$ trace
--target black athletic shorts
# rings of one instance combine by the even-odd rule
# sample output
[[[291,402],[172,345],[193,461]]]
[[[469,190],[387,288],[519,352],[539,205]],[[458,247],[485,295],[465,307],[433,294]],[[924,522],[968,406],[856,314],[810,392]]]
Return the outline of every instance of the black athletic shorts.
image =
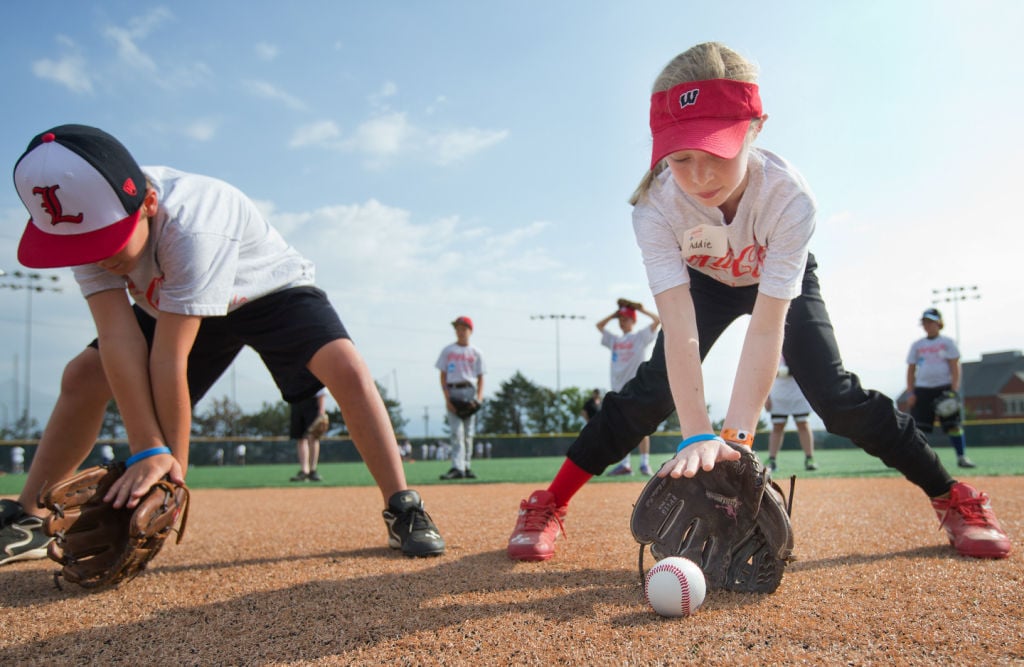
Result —
[[[319,415],[319,398],[315,395],[297,403],[290,404],[290,423],[289,434],[292,439],[301,439]]]
[[[223,316],[203,318],[193,347],[189,355],[187,372],[191,403],[195,405],[221,376],[244,346],[248,345],[258,353],[272,376],[285,402],[294,403],[315,395],[324,385],[305,367],[313,355],[326,344],[337,339],[350,339],[348,334],[323,290],[310,286],[290,288],[261,297]],[[136,318],[148,343],[152,345],[156,320],[138,306],[133,305]],[[94,339],[89,345],[98,349],[98,340]]]

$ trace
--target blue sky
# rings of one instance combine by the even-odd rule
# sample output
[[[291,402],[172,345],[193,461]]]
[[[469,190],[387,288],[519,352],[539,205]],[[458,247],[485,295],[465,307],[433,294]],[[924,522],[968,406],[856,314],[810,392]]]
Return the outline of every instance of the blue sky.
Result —
[[[32,135],[56,124],[79,121],[117,134],[142,164],[162,164],[224,178],[252,196],[293,245],[316,262],[318,283],[327,291],[378,381],[402,402],[412,436],[440,432],[443,410],[434,360],[453,338],[450,321],[463,313],[476,321],[475,342],[486,354],[488,395],[517,370],[546,386],[608,387],[608,355],[594,327],[621,295],[653,304],[631,228],[627,199],[649,161],[648,98],[652,80],[671,57],[700,41],[721,40],[760,64],[762,95],[769,120],[757,143],[784,156],[802,170],[817,196],[820,214],[812,247],[846,364],[870,386],[894,394],[904,385],[906,352],[935,288],[977,284],[981,298],[954,305],[942,302],[950,336],[959,331],[966,361],[986,352],[1021,348],[1020,219],[1016,180],[1024,144],[1019,120],[1024,64],[1018,48],[1024,5],[1012,0],[997,2],[660,2],[297,2],[1,3],[0,86],[6,100],[0,153],[11,169]],[[95,333],[69,270],[60,270],[62,290],[32,296],[31,386],[33,415],[43,421],[56,397],[61,368]],[[23,403],[28,299],[24,290],[0,289],[0,419],[9,420]],[[232,396],[248,411],[279,398],[255,354],[246,353],[210,394]],[[705,364],[707,394],[715,419],[725,414],[743,331],[742,322],[724,335]],[[0,270],[17,270],[16,247],[26,216],[13,187],[0,189]],[[532,315],[580,315],[558,325]]]

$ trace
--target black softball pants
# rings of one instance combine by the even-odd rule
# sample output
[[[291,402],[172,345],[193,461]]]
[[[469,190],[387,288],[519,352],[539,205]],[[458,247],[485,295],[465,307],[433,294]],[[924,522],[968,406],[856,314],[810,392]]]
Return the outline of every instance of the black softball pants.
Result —
[[[804,275],[801,294],[791,302],[785,325],[783,352],[791,373],[829,433],[846,437],[921,488],[930,498],[948,491],[954,481],[910,416],[897,410],[892,399],[876,391],[863,389],[857,376],[844,368],[815,271],[817,263],[811,254]],[[634,378],[618,392],[609,392],[604,398],[601,410],[590,420],[568,450],[567,457],[586,472],[599,476],[610,465],[620,460],[671,415],[674,407],[666,369],[663,333],[659,333],[651,359],[641,364]],[[730,287],[692,269],[690,289],[696,312],[700,356],[702,360],[726,328],[741,315],[752,314],[758,287]]]

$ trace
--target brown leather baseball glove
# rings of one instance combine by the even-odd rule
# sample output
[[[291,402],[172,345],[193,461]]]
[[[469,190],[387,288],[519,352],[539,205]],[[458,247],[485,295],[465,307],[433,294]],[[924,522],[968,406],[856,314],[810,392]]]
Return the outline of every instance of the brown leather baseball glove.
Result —
[[[330,421],[326,413],[320,413],[310,425],[303,437],[310,440],[319,440],[327,431],[330,425]]]
[[[189,490],[164,479],[155,484],[134,509],[116,508],[102,499],[112,485],[126,470],[124,463],[118,462],[86,469],[48,489],[40,496],[39,504],[52,512],[44,522],[43,531],[54,539],[49,546],[49,557],[64,567],[54,577],[59,587],[59,577],[87,588],[115,585],[136,577],[158,553],[180,517],[177,542],[181,541],[186,526]]]
[[[636,310],[642,310],[643,307],[641,303],[623,298],[618,298],[617,304],[619,308],[627,307]]]

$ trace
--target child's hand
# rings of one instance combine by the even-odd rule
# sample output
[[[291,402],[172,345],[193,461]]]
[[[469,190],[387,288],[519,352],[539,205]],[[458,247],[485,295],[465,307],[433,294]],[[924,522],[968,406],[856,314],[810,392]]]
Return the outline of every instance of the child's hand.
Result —
[[[716,462],[738,460],[741,456],[739,452],[729,446],[719,438],[715,438],[702,441],[689,445],[678,452],[674,458],[664,464],[656,474],[660,477],[670,476],[674,478],[685,477],[692,478],[701,469],[708,471],[712,470]]]
[[[181,466],[175,457],[169,454],[160,454],[139,461],[128,467],[124,474],[113,484],[104,498],[104,502],[111,502],[115,508],[125,507],[132,510],[149,491],[164,475],[168,475],[173,482],[180,485],[184,485],[184,477]]]

